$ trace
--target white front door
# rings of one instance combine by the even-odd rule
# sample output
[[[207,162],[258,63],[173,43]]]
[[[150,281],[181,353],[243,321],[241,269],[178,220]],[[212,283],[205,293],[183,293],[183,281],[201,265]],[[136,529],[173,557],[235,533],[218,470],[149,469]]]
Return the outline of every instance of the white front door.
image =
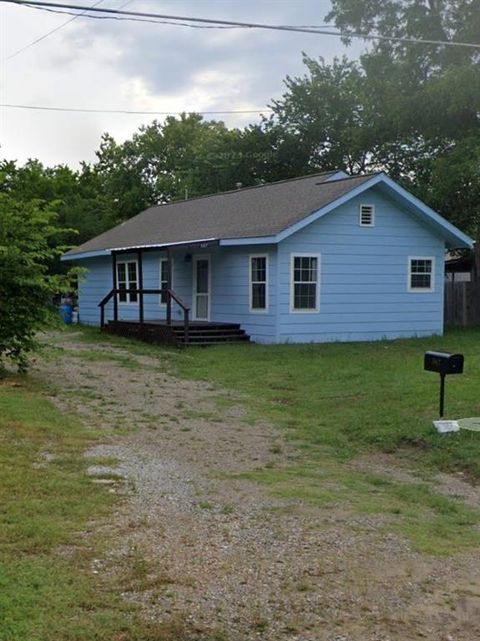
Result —
[[[207,256],[195,256],[193,259],[193,320],[204,320],[208,321],[210,316],[210,258]]]

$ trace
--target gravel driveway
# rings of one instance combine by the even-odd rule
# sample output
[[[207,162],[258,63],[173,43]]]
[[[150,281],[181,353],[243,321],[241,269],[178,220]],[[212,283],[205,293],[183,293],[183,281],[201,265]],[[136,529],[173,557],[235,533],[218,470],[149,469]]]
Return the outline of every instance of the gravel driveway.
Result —
[[[294,499],[272,498],[267,488],[242,478],[241,474],[259,467],[287,465],[298,455],[283,439],[280,431],[265,423],[250,424],[246,419],[245,401],[207,383],[182,380],[165,373],[160,348],[156,357],[134,356],[125,349],[100,343],[89,345],[71,333],[58,333],[47,338],[57,348],[55,357],[39,358],[34,369],[58,391],[51,399],[63,409],[79,413],[88,424],[105,431],[104,443],[87,453],[98,462],[89,469],[95,481],[125,494],[104,531],[112,545],[92,566],[92,571],[119,583],[124,598],[139,605],[146,617],[182,631],[178,641],[196,639],[216,641],[280,640],[325,641],[408,641],[421,638],[438,641],[478,641],[480,637],[480,573],[478,551],[449,559],[435,559],[412,551],[404,539],[383,529],[384,517],[353,514],[340,505],[320,508]]]

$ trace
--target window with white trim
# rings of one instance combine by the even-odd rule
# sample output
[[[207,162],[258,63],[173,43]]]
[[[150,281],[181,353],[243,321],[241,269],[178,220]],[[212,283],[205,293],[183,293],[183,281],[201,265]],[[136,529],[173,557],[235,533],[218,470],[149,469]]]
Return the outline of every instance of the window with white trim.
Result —
[[[421,292],[433,291],[434,285],[434,259],[429,257],[409,257],[409,290]]]
[[[359,225],[365,227],[370,227],[374,226],[375,213],[375,209],[374,205],[370,204],[361,204],[359,208]]]
[[[138,270],[137,261],[123,261],[117,263],[117,286],[120,291],[119,296],[119,301],[126,303],[136,303],[138,299],[137,293],[128,293],[121,290],[138,289]]]
[[[160,265],[159,270],[160,276],[159,281],[160,289],[168,289],[168,258],[160,258]],[[166,294],[160,294],[160,302],[159,300],[160,305],[167,305],[168,295]],[[172,260],[172,280],[173,278],[173,258]]]
[[[250,311],[264,312],[267,311],[268,305],[267,278],[268,280],[268,257],[265,255],[259,255],[255,256],[250,256]]]
[[[291,307],[292,311],[301,312],[311,312],[318,311],[319,307],[318,294],[318,285],[319,255],[292,255],[291,264]]]

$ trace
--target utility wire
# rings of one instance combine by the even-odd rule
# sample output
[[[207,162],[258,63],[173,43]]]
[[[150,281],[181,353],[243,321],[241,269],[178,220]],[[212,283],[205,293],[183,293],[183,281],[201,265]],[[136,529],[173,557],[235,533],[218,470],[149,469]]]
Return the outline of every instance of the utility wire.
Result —
[[[58,26],[24,46],[19,49],[7,57],[6,59],[10,60],[29,48],[39,43],[58,31],[64,27],[77,19],[86,13],[84,10],[83,14],[69,14],[74,16],[74,17],[64,22]],[[94,8],[103,2],[105,0],[99,0],[89,8]]]
[[[26,50],[46,39],[63,28],[67,25],[86,14],[88,9],[91,9],[96,7],[106,0],[99,0],[90,7],[86,7],[84,13],[76,13],[60,12],[52,11],[55,13],[62,13],[73,16],[71,19],[67,20],[58,26],[49,31],[6,57],[6,60],[10,60]],[[121,5],[118,9],[122,9],[132,2],[134,0],[126,0],[128,1]],[[37,8],[36,6],[31,8]]]
[[[447,46],[480,49],[480,44],[464,42],[399,37],[357,32],[336,32],[310,27],[303,27],[291,25],[274,25],[226,20],[179,16],[142,12],[132,12],[94,7],[86,11],[84,6],[80,6],[73,4],[46,2],[42,2],[35,0],[30,0],[26,2],[22,0],[0,0],[0,2],[8,3],[30,7],[50,7],[64,9],[79,10],[84,12],[84,17],[92,17],[90,13],[102,13],[114,16],[125,16],[135,18],[146,18],[160,20],[166,20],[212,25],[219,27],[239,27],[252,29],[273,30],[288,32],[305,33],[333,36],[343,38],[358,38],[368,40],[377,40],[413,44]]]
[[[138,22],[150,24],[171,25],[171,26],[188,27],[194,29],[203,29],[210,30],[214,29],[219,30],[229,30],[242,28],[244,27],[226,26],[213,26],[193,24],[163,20],[157,20],[142,18],[126,17],[107,15],[87,15],[81,14],[86,18],[98,20],[108,20],[134,22]],[[30,2],[23,3],[29,8],[61,15],[79,16],[79,14],[69,11],[31,5]]]
[[[194,110],[172,111],[138,111],[115,109],[72,108],[68,107],[61,107],[17,104],[7,103],[2,103],[0,108],[8,108],[45,111],[63,112],[86,113],[126,114],[131,115],[156,115],[160,116],[175,115],[181,115],[185,113],[196,113],[204,115],[239,114],[250,114],[271,113],[272,109],[238,110],[218,110],[210,111]]]
[[[186,22],[146,19],[144,18],[126,17],[107,15],[82,15],[90,19],[123,21],[142,22],[150,24],[164,24],[174,26],[186,27],[196,29],[218,29],[216,30],[244,29],[249,27],[235,26],[203,25],[193,24]],[[33,5],[27,0],[23,4],[29,8],[63,15],[78,16],[78,14],[72,11],[56,9]],[[307,29],[335,29],[330,25],[323,24],[321,25],[297,25],[298,27]]]

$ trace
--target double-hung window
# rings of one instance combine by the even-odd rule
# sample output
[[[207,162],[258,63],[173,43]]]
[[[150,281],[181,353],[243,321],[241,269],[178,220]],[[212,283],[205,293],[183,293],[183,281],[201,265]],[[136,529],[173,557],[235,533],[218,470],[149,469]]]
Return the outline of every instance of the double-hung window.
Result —
[[[408,287],[409,291],[414,292],[430,292],[434,291],[434,257],[409,257],[409,264]]]
[[[319,308],[319,255],[296,254],[291,256],[291,311],[296,312],[317,312]]]
[[[119,301],[123,303],[136,303],[138,299],[138,293],[129,293],[123,290],[138,289],[138,270],[136,261],[117,262],[117,286],[120,291],[119,296]]]
[[[268,275],[268,257],[265,255],[257,255],[255,256],[250,256],[250,310],[253,312],[268,312],[268,293],[267,289]]]

